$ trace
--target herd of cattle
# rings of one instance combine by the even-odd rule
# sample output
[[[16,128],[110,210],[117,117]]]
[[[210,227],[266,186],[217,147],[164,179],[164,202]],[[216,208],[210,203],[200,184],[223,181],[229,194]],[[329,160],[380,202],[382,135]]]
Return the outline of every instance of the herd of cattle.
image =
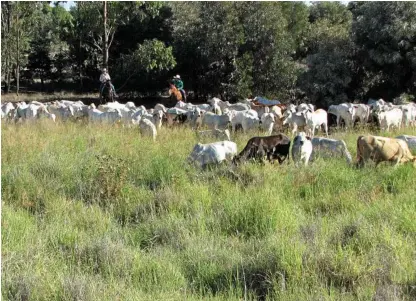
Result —
[[[202,166],[231,159],[235,164],[249,159],[268,160],[273,163],[276,159],[280,164],[289,157],[290,146],[293,161],[297,164],[301,162],[306,165],[318,156],[341,156],[351,163],[352,159],[344,141],[320,137],[314,137],[316,129],[323,129],[328,138],[328,113],[336,116],[337,127],[343,122],[346,128],[352,128],[357,123],[367,124],[371,118],[376,121],[382,130],[389,131],[392,126],[399,128],[403,126],[416,128],[416,103],[396,105],[381,100],[371,100],[366,104],[343,103],[329,106],[328,111],[314,108],[312,104],[264,106],[257,104],[255,100],[247,100],[234,104],[213,97],[205,104],[194,105],[190,103],[178,102],[172,109],[158,103],[153,109],[147,109],[143,106],[137,107],[132,101],[125,104],[113,102],[98,106],[85,104],[80,101],[57,101],[46,103],[33,101],[28,104],[21,102],[16,104],[9,102],[2,104],[1,117],[8,122],[28,122],[44,118],[49,119],[55,122],[82,119],[92,123],[121,124],[127,127],[139,126],[141,134],[150,136],[156,140],[158,130],[165,124],[170,127],[180,124],[188,124],[195,129],[198,137],[211,136],[223,141],[206,144],[197,143],[188,159]],[[416,136],[402,136],[391,138],[367,135],[359,137],[357,141],[357,164],[361,166],[366,160],[373,160],[377,164],[382,161],[391,161],[396,164],[412,161],[416,167],[416,159],[409,149],[415,150]],[[230,124],[233,134],[239,126],[244,132],[252,130],[262,130],[268,136],[251,138],[243,150],[237,155],[237,145],[231,141],[229,128]],[[285,126],[289,126],[294,137],[293,144],[289,137],[280,133]],[[303,127],[302,133],[297,131]],[[273,131],[280,134],[272,135]]]

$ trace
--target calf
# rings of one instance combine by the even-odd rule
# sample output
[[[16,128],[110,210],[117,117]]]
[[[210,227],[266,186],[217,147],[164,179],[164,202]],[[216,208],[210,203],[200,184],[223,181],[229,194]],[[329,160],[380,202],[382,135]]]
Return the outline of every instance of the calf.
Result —
[[[145,118],[141,118],[139,125],[140,127],[140,131],[141,135],[146,136],[152,137],[153,141],[157,140],[156,139],[157,133],[156,127],[152,122],[151,120]]]
[[[309,111],[305,111],[304,113],[306,125],[309,131],[310,138],[314,136],[315,129],[318,127],[324,126],[325,131],[327,138],[328,136],[328,116],[326,111],[322,109],[319,109],[313,112]]]
[[[345,123],[346,128],[354,126],[353,125],[353,119],[354,121],[355,111],[354,106],[350,103],[341,103],[343,104],[335,105],[330,105],[328,109],[328,113],[335,115],[337,118],[336,120],[338,128],[340,125],[340,120],[343,119]]]
[[[406,142],[402,140],[398,139],[376,136],[369,135],[367,136],[359,136],[357,140],[357,162],[356,164],[359,168],[363,166],[365,162],[371,160],[375,162],[377,166],[380,162],[387,161],[392,162],[396,166],[401,163],[413,162],[416,168],[416,158],[412,155]]]
[[[403,117],[403,113],[401,109],[395,108],[392,109],[387,111],[383,110],[377,113],[376,115],[380,125],[380,128],[384,130],[389,131],[390,127],[393,126],[398,127],[396,128],[400,129]]]
[[[202,120],[202,124],[207,126],[208,128],[213,129],[226,129],[231,121],[231,117],[230,114],[221,115],[217,115],[211,112],[206,112],[208,113],[205,113]]]
[[[352,158],[347,148],[346,143],[342,140],[338,140],[326,138],[316,137],[311,140],[313,148],[310,160],[314,160],[318,157],[330,157],[337,156],[346,158],[348,164],[352,163]]]
[[[266,113],[261,116],[261,128],[265,131],[267,135],[271,135],[274,127],[275,121],[275,115],[272,113]]]
[[[188,158],[188,162],[198,163],[203,169],[209,164],[217,164],[222,162],[226,160],[232,160],[237,153],[237,147],[236,143],[229,141],[221,141],[208,144],[203,144],[199,143],[195,145],[189,157]]]
[[[234,161],[236,164],[242,161],[250,159],[262,160],[267,156],[267,160],[273,163],[276,158],[281,165],[289,156],[290,140],[286,135],[282,134],[277,134],[277,135],[262,137],[254,137],[250,139],[247,143],[245,147],[239,154]]]
[[[292,128],[292,135],[296,134],[298,129],[298,127],[303,127],[306,125],[306,121],[305,117],[303,113],[293,113],[292,111],[288,110],[285,113],[286,118],[283,121],[282,125],[286,125],[287,124],[291,126]]]
[[[307,166],[313,149],[312,143],[310,137],[306,136],[305,132],[300,132],[294,139],[292,149],[292,159],[295,163],[297,166],[299,162],[304,161],[305,166]]]

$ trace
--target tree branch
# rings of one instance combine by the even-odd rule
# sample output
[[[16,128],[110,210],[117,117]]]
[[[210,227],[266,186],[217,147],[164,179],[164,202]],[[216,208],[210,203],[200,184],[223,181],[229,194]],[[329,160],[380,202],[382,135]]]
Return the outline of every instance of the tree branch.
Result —
[[[112,44],[114,37],[115,32],[114,30],[111,34],[111,38],[108,44],[108,48],[110,48]]]

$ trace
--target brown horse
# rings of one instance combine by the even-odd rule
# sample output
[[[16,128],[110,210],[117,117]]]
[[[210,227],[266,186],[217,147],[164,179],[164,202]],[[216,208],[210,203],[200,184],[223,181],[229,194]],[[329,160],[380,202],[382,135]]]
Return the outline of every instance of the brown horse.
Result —
[[[183,101],[181,92],[177,89],[175,85],[171,84],[170,85],[169,92],[169,96],[175,100],[177,101],[175,102],[182,101],[182,99]]]

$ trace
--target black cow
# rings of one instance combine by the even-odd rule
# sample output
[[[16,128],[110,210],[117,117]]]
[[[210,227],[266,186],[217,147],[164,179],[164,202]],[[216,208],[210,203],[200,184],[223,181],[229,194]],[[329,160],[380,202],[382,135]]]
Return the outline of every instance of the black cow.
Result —
[[[277,134],[277,135],[261,137],[254,137],[250,139],[244,149],[235,157],[234,162],[236,164],[242,161],[250,159],[263,160],[265,156],[269,162],[273,163],[276,158],[279,162],[279,165],[283,163],[285,159],[289,158],[289,151],[291,142],[289,137],[283,134]]]

